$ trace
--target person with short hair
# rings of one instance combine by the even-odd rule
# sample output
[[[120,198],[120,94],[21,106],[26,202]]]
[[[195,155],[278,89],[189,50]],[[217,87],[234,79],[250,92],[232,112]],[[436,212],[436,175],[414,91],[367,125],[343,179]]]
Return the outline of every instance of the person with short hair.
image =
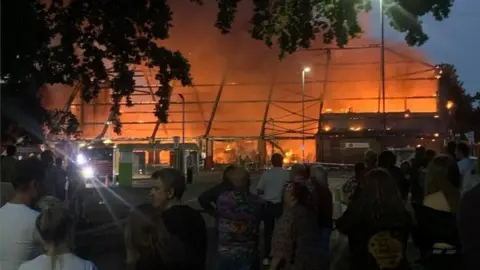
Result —
[[[216,213],[216,203],[219,195],[223,192],[229,190],[233,187],[228,179],[228,175],[235,167],[234,165],[230,165],[225,168],[222,174],[221,182],[205,191],[198,197],[198,201],[200,205],[210,216],[215,217]]]
[[[74,235],[74,219],[71,215],[68,207],[57,199],[57,202],[52,202],[44,208],[36,220],[35,225],[41,237],[46,253],[22,264],[18,270],[35,270],[39,269],[64,270],[97,270],[96,266],[91,262],[80,258],[72,253],[72,246]]]
[[[294,182],[298,182],[302,183],[308,188],[309,192],[307,200],[311,208],[314,209],[316,214],[318,214],[320,205],[320,201],[319,194],[316,187],[318,183],[317,180],[313,181],[309,177],[309,171],[305,164],[294,164],[290,171],[290,183]],[[324,181],[321,178],[320,181]],[[286,207],[284,203],[283,207]]]
[[[41,153],[41,159],[46,169],[46,176],[44,186],[46,196],[53,196],[62,200],[65,196],[65,190],[64,188],[66,179],[66,175],[63,171],[58,169],[55,165],[55,155],[51,150],[47,150]]]
[[[39,160],[35,159],[26,159],[18,162],[15,167],[16,172],[15,177],[12,182],[15,194],[11,201],[10,201],[0,208],[0,270],[17,270],[20,265],[24,262],[32,259],[42,253],[42,243],[35,226],[35,222],[40,213],[32,209],[36,204],[43,193],[43,182],[45,178],[45,168]]]
[[[366,168],[366,172],[377,167],[378,156],[376,152],[374,150],[370,149],[369,149],[365,151],[364,156],[364,161]]]
[[[228,176],[228,180],[232,183],[233,188],[220,194],[217,202],[218,232],[218,243],[217,247],[218,257],[217,270],[229,269],[233,270],[254,269],[258,269],[260,264],[258,248],[260,224],[263,218],[264,206],[262,199],[258,196],[253,194],[249,191],[250,180],[250,176],[246,170],[242,168],[234,168]]]
[[[8,145],[6,151],[6,156],[2,156],[1,163],[1,182],[12,182],[15,176],[15,166],[17,162],[17,160],[15,156],[17,150],[15,146],[13,145]]]
[[[352,200],[355,194],[356,195],[360,191],[362,184],[363,179],[366,171],[366,167],[364,162],[359,162],[354,165],[354,175],[349,179],[347,181],[342,187],[342,191],[344,194],[344,196],[348,201],[345,203],[349,204]]]
[[[265,203],[264,235],[265,255],[263,262],[264,265],[269,265],[270,261],[269,255],[270,253],[272,236],[276,222],[282,213],[282,205],[283,187],[289,180],[289,172],[283,169],[283,156],[278,153],[274,153],[271,158],[272,168],[263,173],[257,185],[257,194],[263,196]]]
[[[391,175],[396,181],[400,192],[401,192],[402,196],[405,201],[408,199],[409,188],[409,184],[404,174],[400,168],[396,166],[397,158],[395,154],[391,151],[384,151],[379,155],[378,162],[378,166],[388,171]]]
[[[416,147],[414,157],[411,161],[411,175],[410,186],[411,200],[412,204],[422,204],[424,197],[424,189],[426,178],[427,165],[426,150],[424,146]]]
[[[303,164],[299,164],[297,163],[292,166],[290,170],[289,181],[289,182],[298,181],[305,181],[308,179],[308,175],[309,173],[306,166]]]
[[[185,246],[188,256],[190,269],[205,269],[206,254],[207,246],[207,234],[205,222],[200,213],[189,206],[181,204],[181,199],[186,189],[185,176],[179,171],[172,168],[165,168],[153,173],[152,178],[154,185],[151,190],[152,200],[152,205],[161,213],[164,224],[169,233],[178,238]]]

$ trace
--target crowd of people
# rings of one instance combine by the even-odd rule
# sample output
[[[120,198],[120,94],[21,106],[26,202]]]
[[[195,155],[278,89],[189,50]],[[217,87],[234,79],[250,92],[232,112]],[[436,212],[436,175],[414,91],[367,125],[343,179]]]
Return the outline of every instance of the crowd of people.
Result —
[[[337,230],[349,240],[345,260],[351,270],[461,269],[480,270],[480,230],[480,189],[479,180],[480,164],[469,158],[467,145],[459,144],[449,148],[444,156],[422,147],[417,148],[414,158],[398,166],[395,154],[387,150],[378,155],[373,150],[366,151],[364,161],[354,166],[355,175],[343,185],[347,207],[345,212],[335,222],[333,218],[333,202],[326,169],[320,165],[295,164],[289,171],[283,168],[283,156],[275,153],[271,158],[273,168],[264,172],[253,191],[250,175],[244,168],[232,165],[225,169],[220,183],[203,192],[198,199],[199,204],[215,221],[215,269],[224,270],[262,269],[262,265],[271,270],[314,270],[331,269],[333,255],[330,246],[332,230]],[[16,195],[0,209],[0,270],[50,269],[55,270],[97,269],[92,262],[82,259],[74,254],[74,239],[76,218],[68,203],[57,191],[63,185],[54,179],[58,174],[53,156],[41,160],[33,158],[12,162],[8,176]],[[126,268],[133,270],[170,270],[205,269],[208,245],[206,222],[199,211],[181,203],[186,184],[184,175],[176,169],[166,168],[152,174],[151,203],[134,206],[127,219],[125,229]],[[418,249],[418,258],[408,258],[406,250],[409,242]],[[260,230],[262,222],[264,230],[262,247]]]
[[[396,156],[391,151],[385,151],[378,155],[370,150],[366,152],[364,162],[355,165],[355,174],[343,187],[348,206],[345,212],[336,222],[336,229],[348,237],[350,269],[446,269],[480,269],[480,263],[477,257],[480,253],[480,235],[478,231],[480,216],[475,206],[480,205],[480,184],[480,164],[469,157],[469,146],[463,143],[456,144],[450,143],[445,155],[439,155],[434,151],[418,147],[412,160],[402,162],[400,166],[396,166]],[[406,251],[409,242],[418,250],[418,256],[408,258]]]

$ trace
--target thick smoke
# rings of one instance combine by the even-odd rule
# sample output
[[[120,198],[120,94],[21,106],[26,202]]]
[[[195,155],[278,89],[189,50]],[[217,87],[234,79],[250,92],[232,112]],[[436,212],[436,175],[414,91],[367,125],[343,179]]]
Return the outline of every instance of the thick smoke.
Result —
[[[301,73],[303,67],[308,66],[312,71],[306,75],[305,100],[306,129],[310,136],[316,131],[322,93],[325,99],[323,112],[379,112],[380,74],[380,48],[362,48],[380,42],[369,38],[354,39],[349,45],[350,49],[339,50],[333,49],[328,62],[326,50],[300,51],[282,61],[278,60],[278,51],[269,48],[261,41],[252,40],[248,32],[251,6],[247,3],[242,4],[231,34],[222,36],[214,26],[217,7],[213,1],[208,1],[202,6],[181,1],[170,1],[174,12],[174,19],[170,39],[158,42],[174,50],[180,50],[191,62],[195,88],[183,88],[175,84],[170,111],[170,123],[159,128],[157,137],[169,137],[181,134],[182,107],[176,94],[183,93],[187,102],[185,112],[187,137],[204,135],[223,76],[226,81],[210,132],[210,136],[235,137],[251,137],[260,135],[269,93],[272,87],[271,103],[267,115],[268,122],[265,133],[289,137],[299,137],[301,128]],[[387,41],[386,55],[386,110],[401,112],[408,110],[415,112],[428,112],[435,111],[436,82],[433,78],[432,68],[425,56],[418,51],[404,45],[392,44]],[[155,120],[152,105],[137,105],[132,108],[124,108],[122,118],[124,124],[122,137],[134,137],[139,138],[151,136]],[[92,122],[104,123],[109,113],[108,105],[84,106],[83,118],[86,123],[83,128],[85,137],[95,137],[103,127]],[[48,106],[63,107],[69,93],[60,86],[50,87]],[[157,84],[146,67],[137,68],[146,78],[138,78],[138,85]],[[141,88],[143,92],[134,97],[135,102],[153,102],[148,88]],[[97,99],[97,103],[104,104],[108,102],[108,93]],[[318,49],[325,48],[320,39],[311,48]],[[296,149],[301,145],[299,141],[293,143]],[[78,106],[72,110],[80,114]],[[277,82],[273,88],[271,82]],[[368,24],[363,18],[364,25]]]

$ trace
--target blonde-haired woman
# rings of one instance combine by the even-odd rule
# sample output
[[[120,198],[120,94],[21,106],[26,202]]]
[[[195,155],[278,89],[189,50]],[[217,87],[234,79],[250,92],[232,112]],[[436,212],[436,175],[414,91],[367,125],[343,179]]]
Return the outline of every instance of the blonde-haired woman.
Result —
[[[462,250],[460,243],[458,234],[456,214],[458,210],[460,195],[459,189],[460,173],[456,161],[450,157],[445,155],[441,155],[434,158],[430,163],[427,168],[425,188],[425,196],[423,201],[423,205],[414,205],[415,215],[417,223],[412,233],[414,241],[420,252],[421,257],[419,263],[426,269],[462,269],[462,258],[461,254]]]
[[[23,263],[18,270],[97,270],[96,266],[91,262],[80,258],[72,253],[71,248],[72,241],[74,236],[73,231],[74,220],[70,214],[68,208],[65,204],[46,199],[42,206],[42,211],[36,221],[36,227],[40,236],[44,242],[45,253],[30,261]]]

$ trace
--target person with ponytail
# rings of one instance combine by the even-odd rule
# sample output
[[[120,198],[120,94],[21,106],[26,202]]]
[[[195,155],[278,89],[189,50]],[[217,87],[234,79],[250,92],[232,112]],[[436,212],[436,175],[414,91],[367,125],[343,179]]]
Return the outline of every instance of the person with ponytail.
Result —
[[[42,239],[46,253],[37,257],[30,261],[23,263],[18,270],[97,270],[97,267],[91,262],[80,258],[71,252],[71,246],[74,235],[73,232],[74,219],[70,214],[68,208],[64,203],[49,201],[43,204],[42,211],[36,220],[35,224],[39,234]]]

